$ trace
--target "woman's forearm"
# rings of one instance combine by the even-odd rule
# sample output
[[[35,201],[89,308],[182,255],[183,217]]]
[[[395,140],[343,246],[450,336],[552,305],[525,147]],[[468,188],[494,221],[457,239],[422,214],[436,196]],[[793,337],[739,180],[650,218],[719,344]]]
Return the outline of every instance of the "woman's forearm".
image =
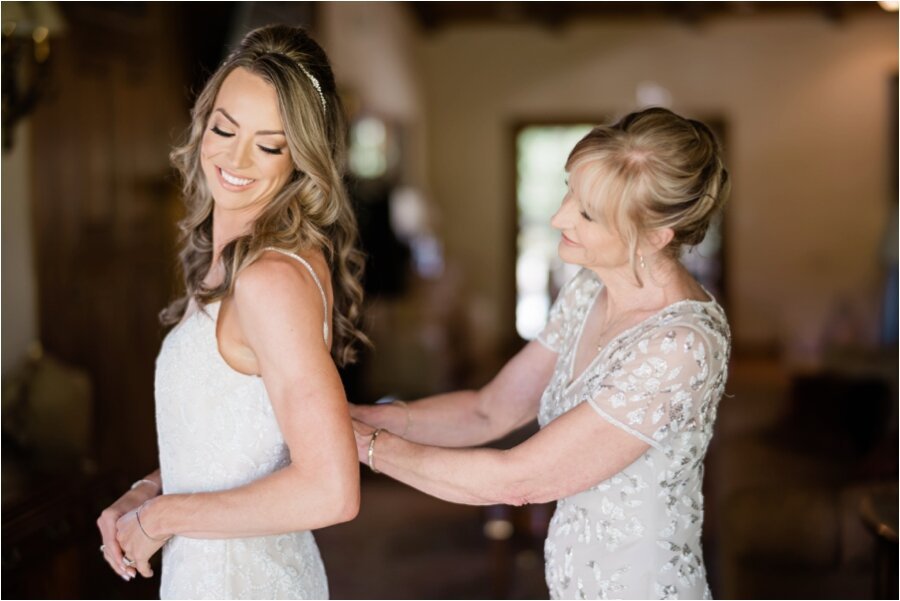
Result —
[[[427,446],[407,441],[382,430],[376,438],[370,425],[356,425],[356,441],[358,458],[386,475],[436,497],[452,502],[475,505],[496,504],[519,505],[552,501],[583,491],[607,479],[636,461],[650,447],[647,443],[598,416],[586,402],[564,414],[525,441],[508,450],[484,449],[456,449]]]
[[[417,401],[371,406],[356,406],[352,412],[356,419],[387,430],[412,442],[443,447],[461,447],[478,446],[502,437],[516,427],[528,422],[533,416],[515,422],[489,411],[489,402],[484,391],[459,391],[425,398]]]
[[[219,492],[163,495],[149,501],[141,512],[141,520],[148,534],[155,538],[166,538],[173,535],[211,539],[263,536],[296,531],[315,529],[350,520],[357,515],[360,499],[357,473],[343,477],[320,473],[307,475],[299,474],[296,466],[291,465],[244,486]]]
[[[448,447],[462,447],[478,445],[494,440],[494,436],[490,417],[483,409],[479,391],[459,391],[425,398],[407,404],[409,428],[404,438],[418,443]]]
[[[541,396],[552,375],[557,356],[537,342],[531,342],[511,359],[490,383],[477,391],[464,391],[437,395],[409,403],[372,406],[351,406],[351,415],[357,420],[418,443],[446,447],[462,447],[479,445],[498,439],[533,420],[536,416]]]
[[[135,482],[132,488],[134,489],[142,487],[145,488],[150,489],[155,487],[155,494],[162,494],[162,486],[161,473],[159,467],[157,469]]]
[[[534,501],[530,492],[530,479],[509,451],[483,448],[453,449],[421,445],[383,432],[376,441],[373,457],[375,468],[386,475],[432,496],[451,502],[470,505],[484,505],[501,504],[520,505]]]

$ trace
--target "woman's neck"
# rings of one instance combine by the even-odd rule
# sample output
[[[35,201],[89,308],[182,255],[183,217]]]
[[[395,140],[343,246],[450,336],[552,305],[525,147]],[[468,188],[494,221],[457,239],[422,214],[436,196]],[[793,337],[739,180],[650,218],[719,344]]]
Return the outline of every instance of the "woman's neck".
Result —
[[[666,258],[659,258],[652,264],[648,264],[646,268],[638,267],[643,285],[638,285],[630,264],[620,268],[602,271],[593,269],[604,283],[606,291],[605,313],[607,320],[612,321],[618,316],[630,313],[655,312],[673,303],[696,295],[696,291],[687,283],[693,281],[678,261]]]
[[[213,264],[215,265],[220,259],[222,250],[228,243],[237,238],[248,233],[256,216],[257,211],[248,209],[230,210],[215,206],[213,210],[213,225],[212,230],[213,252]]]

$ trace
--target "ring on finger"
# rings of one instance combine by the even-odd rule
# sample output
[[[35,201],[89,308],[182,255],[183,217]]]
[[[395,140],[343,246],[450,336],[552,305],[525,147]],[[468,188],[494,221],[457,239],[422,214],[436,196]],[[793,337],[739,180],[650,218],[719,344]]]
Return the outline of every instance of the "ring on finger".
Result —
[[[126,556],[123,556],[123,563],[128,567],[134,567],[137,563],[132,559]]]

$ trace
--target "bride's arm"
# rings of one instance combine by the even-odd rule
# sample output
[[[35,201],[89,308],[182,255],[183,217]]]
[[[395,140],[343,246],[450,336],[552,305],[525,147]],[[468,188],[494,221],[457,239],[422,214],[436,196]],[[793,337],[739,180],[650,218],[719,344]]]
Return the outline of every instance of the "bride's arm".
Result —
[[[283,469],[239,488],[211,493],[162,495],[148,502],[139,515],[145,529],[153,538],[164,538],[175,534],[197,538],[224,538],[257,536],[318,528],[353,519],[359,508],[359,473],[349,411],[339,375],[323,340],[322,329],[324,313],[319,291],[308,273],[285,260],[264,258],[243,270],[236,284],[233,307],[246,341],[254,353],[284,439],[290,451],[291,463]]]
[[[534,340],[509,361],[492,381],[478,391],[462,391],[432,396],[415,402],[371,406],[351,405],[351,413],[355,419],[389,431],[413,442],[446,447],[476,446],[497,439],[535,419],[541,395],[552,375],[558,355]]]

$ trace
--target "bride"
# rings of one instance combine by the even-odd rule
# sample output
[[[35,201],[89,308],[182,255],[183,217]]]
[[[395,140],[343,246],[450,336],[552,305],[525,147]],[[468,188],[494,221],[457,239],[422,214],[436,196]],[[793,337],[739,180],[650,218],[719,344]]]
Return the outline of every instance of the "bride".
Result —
[[[353,343],[366,340],[356,326],[361,300],[361,255],[356,249],[356,223],[342,182],[345,130],[332,72],[323,51],[300,27],[272,26],[252,31],[210,78],[192,110],[193,121],[185,144],[172,152],[172,160],[183,176],[187,212],[181,256],[186,292],[162,313],[163,322],[175,326],[164,340],[157,362],[156,405],[160,466],[104,511],[98,521],[106,562],[124,579],[153,576],[148,559],[163,548],[161,598],[327,598],[328,592],[324,568],[310,530],[353,519],[359,507],[359,477],[349,411],[336,366],[354,361]]]

